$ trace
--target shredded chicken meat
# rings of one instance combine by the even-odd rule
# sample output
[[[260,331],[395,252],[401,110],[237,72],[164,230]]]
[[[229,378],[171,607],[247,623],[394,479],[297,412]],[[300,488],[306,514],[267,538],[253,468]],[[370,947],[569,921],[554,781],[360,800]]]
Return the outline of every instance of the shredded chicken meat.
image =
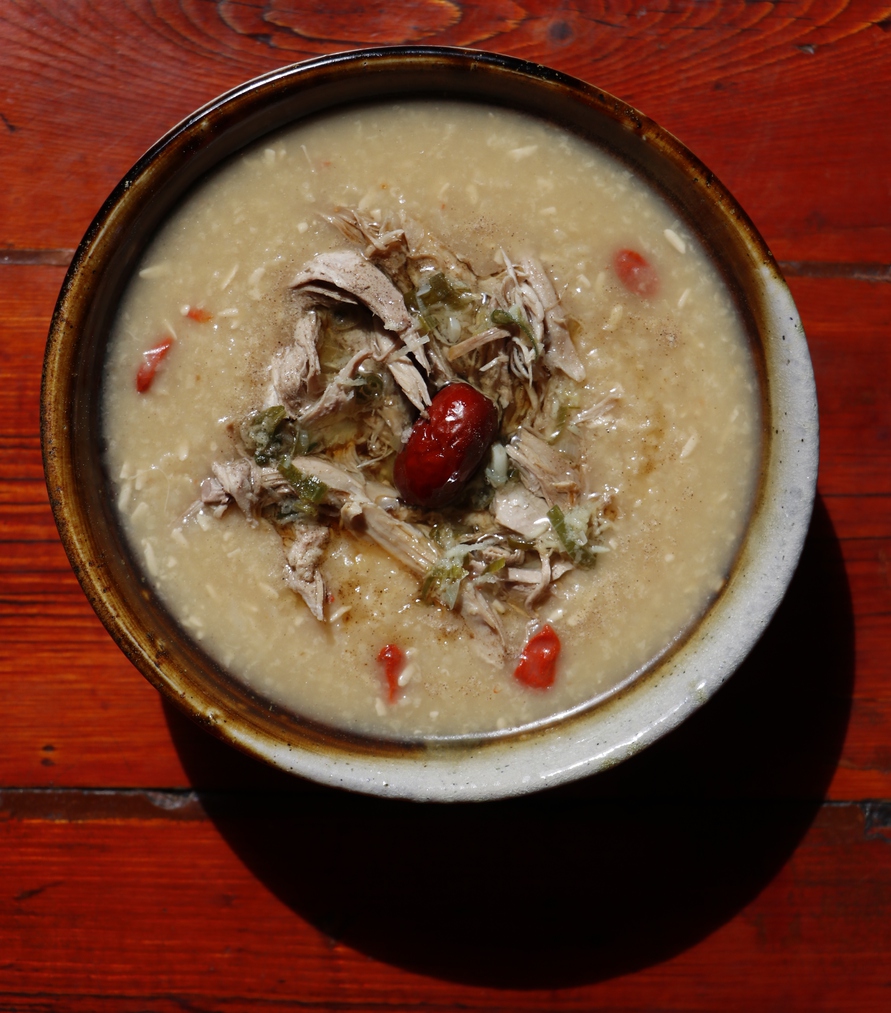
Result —
[[[284,555],[283,578],[320,622],[326,619],[326,590],[322,567],[332,531],[348,532],[377,544],[418,578],[419,597],[462,614],[483,656],[498,666],[504,661],[504,616],[533,618],[555,583],[572,568],[594,564],[606,526],[604,495],[591,488],[579,426],[617,407],[622,390],[613,390],[591,411],[577,409],[585,372],[553,282],[538,259],[525,255],[514,261],[503,251],[491,273],[480,273],[414,221],[378,223],[356,210],[340,210],[328,218],[351,246],[311,258],[292,280],[295,331],[270,362],[267,398],[249,417],[231,426],[239,456],[216,464],[201,484],[199,507],[218,518],[233,502],[252,525],[269,521],[281,535]],[[459,500],[435,512],[405,503],[394,486],[393,465],[415,423],[441,388],[458,381],[472,385],[495,405],[500,420],[496,439]]]

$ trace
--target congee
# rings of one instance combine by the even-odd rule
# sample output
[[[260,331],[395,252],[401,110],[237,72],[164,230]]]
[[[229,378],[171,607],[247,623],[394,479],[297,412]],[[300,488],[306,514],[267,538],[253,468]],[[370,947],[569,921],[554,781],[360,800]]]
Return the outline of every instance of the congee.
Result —
[[[265,699],[318,721],[360,733],[408,739],[513,729],[604,697],[638,675],[684,637],[720,592],[740,546],[757,484],[760,452],[759,388],[748,337],[730,292],[684,219],[626,166],[582,139],[526,115],[467,103],[420,101],[350,108],[294,126],[237,155],[191,192],[150,244],[123,298],[109,349],[102,399],[107,466],[122,524],[146,578],[182,625],[219,664]]]

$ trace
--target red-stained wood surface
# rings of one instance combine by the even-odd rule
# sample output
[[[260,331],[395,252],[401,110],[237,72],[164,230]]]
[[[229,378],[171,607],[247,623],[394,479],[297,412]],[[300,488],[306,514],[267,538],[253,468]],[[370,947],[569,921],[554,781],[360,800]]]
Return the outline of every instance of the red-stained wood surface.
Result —
[[[869,809],[850,804],[801,813],[793,806],[712,806],[706,819],[697,805],[592,807],[567,800],[427,811],[377,803],[354,806],[332,795],[304,799],[299,807],[240,806],[207,819],[192,798],[129,797],[111,814],[100,800],[85,799],[76,813],[49,797],[42,806],[12,798],[5,833],[9,884],[0,909],[6,931],[1,1002],[6,1010],[97,1010],[416,1009],[690,1011],[887,1010],[890,924],[863,916],[888,896],[875,895],[876,869],[886,867],[891,836]],[[562,859],[531,876],[523,856],[509,849],[518,835],[563,849]],[[399,856],[402,875],[393,875],[392,841],[412,842]],[[634,857],[607,875],[598,862],[618,860],[621,848]],[[811,822],[803,841],[788,855],[801,823]],[[747,906],[730,920],[725,915],[741,902]]]
[[[885,1011],[891,1007],[891,134],[891,4],[875,2],[614,2],[402,0],[323,6],[312,0],[5,0],[0,15],[0,1010],[524,1009]],[[55,533],[42,478],[38,417],[41,360],[48,324],[70,254],[111,188],[143,151],[184,115],[230,86],[291,61],[357,46],[406,43],[477,46],[541,62],[589,81],[636,105],[686,142],[738,197],[785,268],[809,338],[822,413],[819,499],[799,573],[766,636],[727,686],[681,729],[610,773],[528,799],[480,806],[430,807],[380,802],[329,791],[276,773],[214,741],[166,706],[119,652],[85,601]]]

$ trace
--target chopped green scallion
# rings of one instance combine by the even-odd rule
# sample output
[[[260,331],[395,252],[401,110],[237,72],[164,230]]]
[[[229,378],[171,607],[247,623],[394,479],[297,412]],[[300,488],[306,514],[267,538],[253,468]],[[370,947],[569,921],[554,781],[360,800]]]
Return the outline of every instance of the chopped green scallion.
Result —
[[[285,407],[279,405],[251,413],[241,422],[240,435],[245,447],[253,456],[259,466],[271,465],[284,456],[304,456],[317,446],[308,433],[287,417]]]
[[[282,457],[278,463],[278,471],[292,487],[297,494],[300,501],[305,504],[318,505],[323,501],[328,491],[328,485],[313,476],[305,474],[297,469],[288,457]]]
[[[570,530],[562,510],[557,504],[548,511],[547,516],[556,534],[567,554],[575,564],[581,567],[591,567],[596,563],[597,553],[592,551],[589,546],[580,542]]]
[[[416,291],[416,301],[426,309],[436,306],[446,306],[458,310],[473,301],[473,296],[468,287],[459,282],[448,279],[444,274],[437,272],[427,279],[423,286]]]
[[[537,359],[541,353],[541,348],[534,335],[525,313],[521,307],[517,307],[511,312],[500,309],[494,309],[489,317],[493,324],[504,327],[518,327],[528,339],[534,350]]]
[[[424,602],[434,598],[450,609],[455,608],[460,591],[461,583],[468,575],[468,571],[458,562],[441,561],[433,566],[428,573],[422,586],[421,595]]]

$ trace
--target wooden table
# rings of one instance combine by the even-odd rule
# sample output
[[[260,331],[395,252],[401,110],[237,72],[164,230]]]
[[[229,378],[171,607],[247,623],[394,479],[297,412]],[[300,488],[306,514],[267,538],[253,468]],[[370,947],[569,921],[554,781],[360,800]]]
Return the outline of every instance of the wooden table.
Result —
[[[5,0],[0,6],[0,836],[0,1010],[524,1009],[866,1011],[891,1009],[891,369],[891,6],[877,2],[724,3],[400,0],[314,14],[311,0]],[[211,739],[169,709],[121,655],[88,607],[56,537],[42,476],[38,429],[39,375],[48,323],[69,257],[106,194],[148,145],[193,108],[251,76],[312,55],[365,45],[415,42],[483,47],[545,63],[594,83],[639,107],[685,141],[739,197],[785,270],[809,335],[820,397],[822,444],[818,502],[799,573],[767,635],[728,687],[681,729],[625,766],[569,788],[498,804],[437,807],[377,801],[324,789],[270,771]]]

